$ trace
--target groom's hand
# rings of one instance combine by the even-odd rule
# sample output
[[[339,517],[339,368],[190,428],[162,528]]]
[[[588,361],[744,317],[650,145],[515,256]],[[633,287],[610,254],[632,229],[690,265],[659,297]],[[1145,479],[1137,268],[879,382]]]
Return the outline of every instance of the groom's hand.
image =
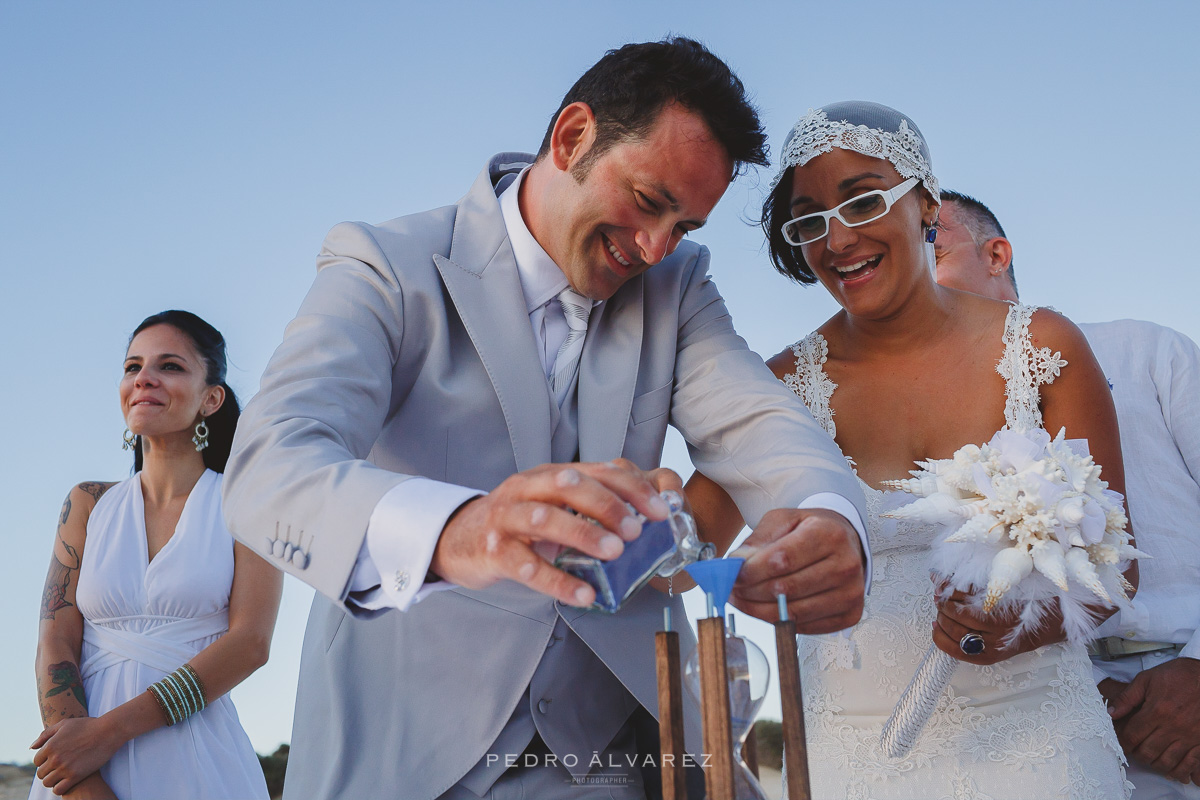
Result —
[[[1200,776],[1200,726],[1196,722],[1200,709],[1200,660],[1180,657],[1141,672],[1128,684],[1107,680],[1101,682],[1101,690],[1109,702],[1109,708],[1119,740],[1128,757],[1155,771],[1186,784]]]
[[[806,634],[830,633],[857,624],[862,615],[865,580],[861,540],[850,522],[835,512],[822,509],[787,510],[777,509],[769,511],[735,554],[747,557],[731,596],[732,604],[748,614],[767,621],[778,620],[777,594],[786,594],[790,619],[795,620],[798,632]]]
[[[664,520],[670,511],[657,492],[682,485],[678,475],[668,470],[642,471],[624,459],[612,462],[545,465],[510,476],[489,494],[468,502],[451,517],[442,531],[429,569],[439,577],[469,589],[483,588],[507,578],[569,605],[586,606],[595,600],[595,591],[583,581],[556,569],[533,549],[539,542],[570,547],[608,561],[622,554],[625,542],[639,537],[642,522],[630,512],[627,503],[651,520]]]

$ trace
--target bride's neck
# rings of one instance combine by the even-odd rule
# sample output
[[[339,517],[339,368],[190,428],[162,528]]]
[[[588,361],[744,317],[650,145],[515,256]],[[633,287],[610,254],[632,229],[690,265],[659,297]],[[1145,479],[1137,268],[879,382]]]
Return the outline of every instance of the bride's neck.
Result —
[[[943,340],[954,321],[959,303],[955,293],[946,290],[935,283],[915,286],[913,293],[891,313],[877,318],[867,318],[845,313],[843,321],[846,337],[859,347],[864,347],[885,356],[900,352],[910,352],[927,344]]]

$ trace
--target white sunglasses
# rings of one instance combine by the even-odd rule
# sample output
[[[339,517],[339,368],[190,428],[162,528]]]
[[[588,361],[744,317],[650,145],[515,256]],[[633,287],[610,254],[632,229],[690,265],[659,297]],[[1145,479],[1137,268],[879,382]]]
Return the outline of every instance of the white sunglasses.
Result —
[[[782,225],[781,231],[784,238],[790,245],[798,247],[819,240],[828,234],[830,218],[835,218],[848,228],[856,227],[876,220],[886,215],[897,201],[919,183],[919,178],[910,178],[889,190],[875,190],[854,197],[829,210],[805,215],[790,220]]]

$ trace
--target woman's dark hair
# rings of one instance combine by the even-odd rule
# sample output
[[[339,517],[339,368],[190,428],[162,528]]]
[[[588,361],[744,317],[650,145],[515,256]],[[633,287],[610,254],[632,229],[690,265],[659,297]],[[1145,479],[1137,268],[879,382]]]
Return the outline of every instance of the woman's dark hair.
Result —
[[[746,164],[768,166],[766,136],[754,106],[749,102],[743,83],[722,60],[696,40],[673,36],[658,42],[630,44],[611,50],[577,80],[551,118],[537,157],[542,159],[549,151],[553,128],[564,107],[579,101],[589,105],[596,119],[596,139],[577,168],[581,177],[593,161],[618,142],[645,138],[664,107],[675,101],[700,116],[734,163],[737,172]]]
[[[240,413],[240,407],[234,391],[226,382],[227,361],[225,340],[220,332],[195,314],[180,310],[168,310],[148,317],[140,323],[130,336],[129,343],[142,331],[157,325],[169,325],[187,336],[206,365],[206,383],[210,386],[222,386],[225,392],[225,398],[221,406],[204,421],[209,431],[208,446],[201,452],[206,468],[222,474],[230,454],[234,433]],[[143,465],[142,439],[138,435],[134,451],[134,471],[140,471]]]
[[[791,219],[790,205],[792,192],[792,183],[795,167],[786,170],[775,188],[763,203],[761,225],[766,237],[770,258],[775,268],[785,276],[805,286],[817,282],[817,278],[804,259],[800,247],[796,247],[787,242],[782,233],[782,225]]]

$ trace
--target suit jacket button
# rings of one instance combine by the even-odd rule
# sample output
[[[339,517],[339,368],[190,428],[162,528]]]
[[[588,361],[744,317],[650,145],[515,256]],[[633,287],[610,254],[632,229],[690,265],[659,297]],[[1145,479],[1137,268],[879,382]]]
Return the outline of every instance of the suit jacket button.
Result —
[[[537,705],[538,712],[544,715],[548,713],[549,708],[551,700],[542,698]]]
[[[400,570],[395,574],[394,583],[394,590],[397,592],[402,592],[407,588],[410,582],[410,576],[408,570]]]

